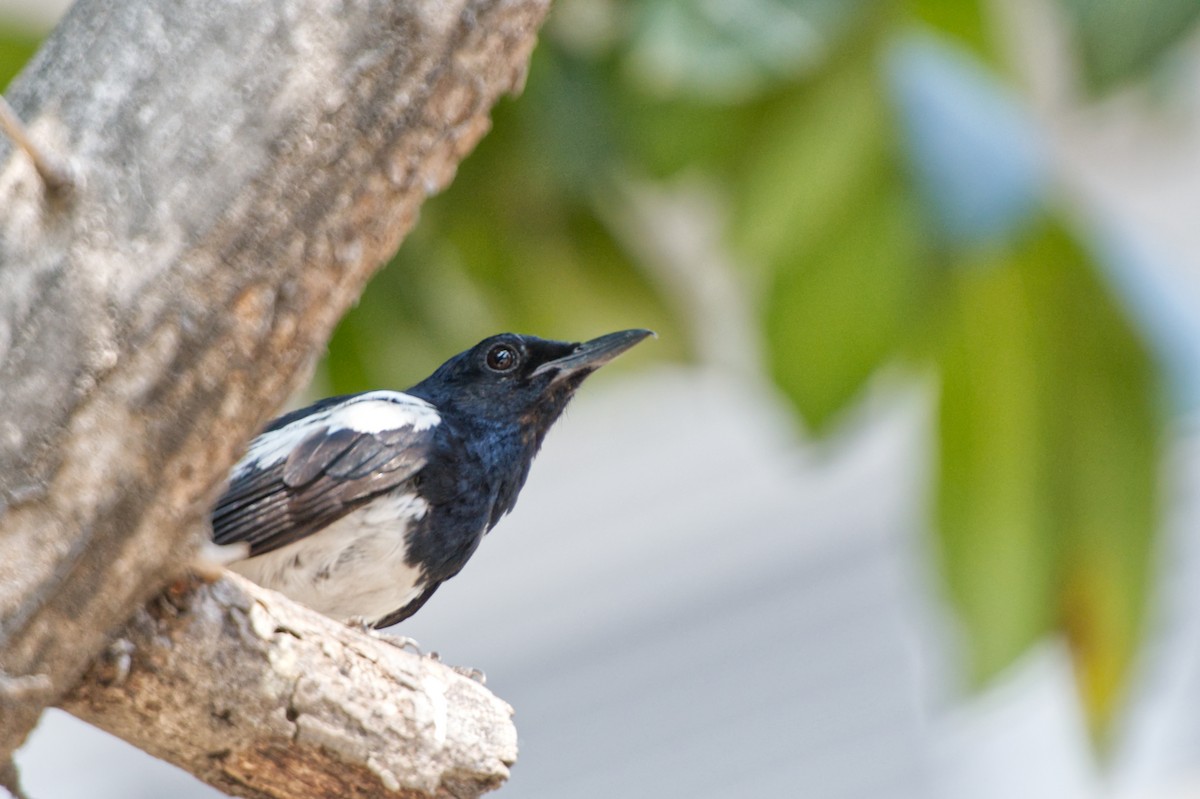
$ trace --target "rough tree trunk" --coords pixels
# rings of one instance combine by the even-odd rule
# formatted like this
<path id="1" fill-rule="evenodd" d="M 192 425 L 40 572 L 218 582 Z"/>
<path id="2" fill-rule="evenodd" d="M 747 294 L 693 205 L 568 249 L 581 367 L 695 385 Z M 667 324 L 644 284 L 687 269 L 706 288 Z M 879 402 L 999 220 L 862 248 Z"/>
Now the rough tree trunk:
<path id="1" fill-rule="evenodd" d="M 35 141 L 69 161 L 77 182 L 67 191 L 47 192 L 25 155 L 0 140 L 0 759 L 21 743 L 45 706 L 63 698 L 111 634 L 184 563 L 205 533 L 204 517 L 221 479 L 250 435 L 303 380 L 334 325 L 413 222 L 421 200 L 448 183 L 458 162 L 486 131 L 488 110 L 500 94 L 519 88 L 548 0 L 305 0 L 235 1 L 80 0 L 7 95 Z"/>

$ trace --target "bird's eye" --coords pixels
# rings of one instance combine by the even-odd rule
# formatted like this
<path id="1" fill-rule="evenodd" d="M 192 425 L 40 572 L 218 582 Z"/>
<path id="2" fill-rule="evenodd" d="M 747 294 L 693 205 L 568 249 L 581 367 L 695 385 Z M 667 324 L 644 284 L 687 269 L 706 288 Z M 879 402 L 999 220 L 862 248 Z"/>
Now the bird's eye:
<path id="1" fill-rule="evenodd" d="M 516 364 L 518 360 L 517 354 L 511 346 L 501 344 L 492 347 L 488 352 L 486 356 L 486 363 L 489 368 L 498 372 L 503 372 L 511 370 Z"/>

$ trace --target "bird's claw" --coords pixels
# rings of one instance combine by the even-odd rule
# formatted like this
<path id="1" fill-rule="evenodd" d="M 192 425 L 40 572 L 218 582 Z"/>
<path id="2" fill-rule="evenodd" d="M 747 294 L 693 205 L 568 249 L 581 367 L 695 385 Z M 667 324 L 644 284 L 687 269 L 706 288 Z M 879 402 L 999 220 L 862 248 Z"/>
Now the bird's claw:
<path id="1" fill-rule="evenodd" d="M 486 685 L 486 674 L 481 670 L 474 667 L 460 666 L 456 666 L 445 664 L 449 668 L 459 674 L 475 681 L 482 685 Z M 441 657 L 439 653 L 435 651 L 431 651 L 425 656 L 430 660 L 441 663 Z"/>
<path id="2" fill-rule="evenodd" d="M 372 623 L 362 616 L 353 616 L 346 619 L 344 623 L 348 627 L 357 631 L 369 634 L 375 634 L 376 631 Z"/>
<path id="3" fill-rule="evenodd" d="M 376 631 L 375 635 L 382 640 L 400 649 L 407 649 L 420 657 L 423 653 L 419 644 L 416 640 L 410 637 L 401 635 L 394 635 Z"/>
<path id="4" fill-rule="evenodd" d="M 360 615 L 346 619 L 345 624 L 349 627 L 384 642 L 401 649 L 407 649 L 419 656 L 424 655 L 419 644 L 414 638 L 401 635 L 395 635 L 383 632 L 375 628 L 372 624 Z"/>
<path id="5" fill-rule="evenodd" d="M 458 666 L 450 666 L 454 671 L 480 684 L 486 686 L 487 682 L 486 674 L 480 669 L 474 667 Z"/>

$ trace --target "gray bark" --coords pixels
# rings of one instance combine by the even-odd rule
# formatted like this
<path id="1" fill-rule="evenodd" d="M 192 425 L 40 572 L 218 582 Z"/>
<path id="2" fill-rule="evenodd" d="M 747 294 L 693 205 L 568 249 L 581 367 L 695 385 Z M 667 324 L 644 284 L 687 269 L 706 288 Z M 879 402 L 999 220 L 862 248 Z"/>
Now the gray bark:
<path id="1" fill-rule="evenodd" d="M 108 657 L 100 659 L 62 706 L 71 713 L 185 769 L 225 792 L 247 797 L 430 796 L 471 798 L 502 783 L 516 757 L 516 733 L 510 707 L 477 683 L 442 664 L 346 627 L 231 574 L 213 584 L 181 585 L 134 615 Z"/>
<path id="2" fill-rule="evenodd" d="M 34 142 L 68 163 L 77 183 L 68 191 L 47 192 L 26 155 L 0 140 L 0 760 L 22 742 L 44 706 L 62 698 L 111 634 L 185 562 L 206 534 L 205 516 L 222 479 L 248 438 L 305 378 L 334 325 L 414 221 L 420 201 L 449 182 L 457 164 L 487 130 L 487 112 L 500 94 L 518 89 L 548 0 L 275 0 L 79 1 L 7 94 Z"/>

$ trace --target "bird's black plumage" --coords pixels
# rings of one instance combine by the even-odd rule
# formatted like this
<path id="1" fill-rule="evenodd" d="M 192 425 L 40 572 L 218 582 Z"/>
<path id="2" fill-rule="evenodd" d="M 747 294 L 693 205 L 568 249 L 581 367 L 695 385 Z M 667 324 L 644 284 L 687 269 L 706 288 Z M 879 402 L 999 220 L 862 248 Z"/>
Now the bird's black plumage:
<path id="1" fill-rule="evenodd" d="M 329 398 L 276 419 L 257 437 L 231 475 L 229 486 L 212 513 L 213 539 L 217 544 L 247 543 L 251 556 L 231 568 L 334 617 L 359 617 L 381 628 L 405 619 L 422 606 L 443 582 L 460 571 L 485 535 L 513 507 L 544 437 L 585 377 L 650 334 L 631 329 L 579 344 L 508 334 L 497 335 L 452 358 L 407 392 L 379 391 Z"/>

